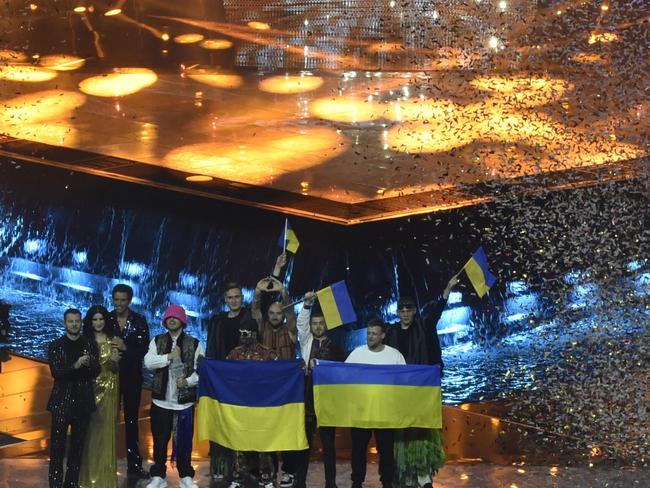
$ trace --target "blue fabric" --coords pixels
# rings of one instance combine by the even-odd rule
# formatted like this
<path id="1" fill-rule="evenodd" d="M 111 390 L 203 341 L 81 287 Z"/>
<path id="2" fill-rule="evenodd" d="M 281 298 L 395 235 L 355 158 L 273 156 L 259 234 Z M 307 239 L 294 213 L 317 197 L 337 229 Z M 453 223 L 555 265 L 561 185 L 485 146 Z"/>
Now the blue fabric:
<path id="1" fill-rule="evenodd" d="M 198 393 L 199 397 L 207 396 L 225 404 L 256 407 L 282 406 L 288 403 L 304 403 L 304 374 L 299 360 L 259 361 L 203 359 L 199 367 L 199 386 Z"/>
<path id="2" fill-rule="evenodd" d="M 313 381 L 315 385 L 350 384 L 412 386 L 441 386 L 439 365 L 373 365 L 350 363 L 343 363 L 319 360 L 313 371 Z"/>
<path id="3" fill-rule="evenodd" d="M 342 323 L 345 324 L 356 322 L 357 318 L 344 280 L 331 285 L 332 294 L 336 303 L 341 319 Z"/>
<path id="4" fill-rule="evenodd" d="M 172 442 L 171 462 L 174 463 L 179 455 L 179 453 L 187 453 L 189 450 L 189 455 L 185 457 L 190 460 L 191 456 L 192 442 L 194 428 L 193 427 L 193 418 L 194 406 L 175 412 L 176 418 L 176 427 Z"/>
<path id="5" fill-rule="evenodd" d="M 481 269 L 484 275 L 484 281 L 489 289 L 496 281 L 496 277 L 490 272 L 488 267 L 486 255 L 481 245 L 477 250 L 472 257 Z"/>

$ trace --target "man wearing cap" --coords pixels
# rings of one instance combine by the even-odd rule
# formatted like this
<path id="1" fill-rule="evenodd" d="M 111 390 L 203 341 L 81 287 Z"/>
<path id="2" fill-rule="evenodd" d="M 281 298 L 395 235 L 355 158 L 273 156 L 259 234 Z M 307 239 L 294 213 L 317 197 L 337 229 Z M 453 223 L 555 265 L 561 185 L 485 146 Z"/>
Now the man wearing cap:
<path id="1" fill-rule="evenodd" d="M 194 420 L 194 404 L 196 397 L 198 380 L 197 363 L 204 354 L 199 341 L 184 332 L 187 322 L 185 310 L 180 305 L 169 305 L 163 316 L 163 324 L 168 332 L 156 336 L 149 344 L 149 349 L 144 359 L 145 367 L 154 372 L 152 388 L 151 426 L 154 445 L 154 464 L 150 470 L 151 480 L 147 488 L 167 488 L 166 473 L 167 447 L 175 426 L 175 432 L 172 450 L 172 462 L 176 461 L 180 479 L 180 488 L 198 488 L 193 479 L 195 472 L 191 464 L 192 439 Z"/>
<path id="2" fill-rule="evenodd" d="M 408 364 L 440 365 L 442 371 L 443 364 L 440 345 L 436 327 L 446 305 L 450 292 L 459 281 L 457 276 L 453 276 L 448 283 L 430 316 L 428 323 L 424 325 L 418 313 L 415 299 L 403 296 L 398 300 L 397 309 L 399 323 L 390 326 L 386 335 L 385 343 L 399 350 Z M 444 463 L 445 455 L 443 448 L 441 430 L 435 429 L 408 428 L 395 431 L 394 451 L 395 467 L 395 488 L 415 486 L 426 488 L 432 488 L 432 478 Z"/>

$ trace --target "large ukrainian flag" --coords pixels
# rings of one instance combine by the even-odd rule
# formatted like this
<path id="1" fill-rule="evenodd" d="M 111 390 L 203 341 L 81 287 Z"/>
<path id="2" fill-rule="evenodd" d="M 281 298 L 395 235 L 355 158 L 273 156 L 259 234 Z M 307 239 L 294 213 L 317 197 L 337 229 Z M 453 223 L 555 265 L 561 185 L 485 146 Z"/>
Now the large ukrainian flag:
<path id="1" fill-rule="evenodd" d="M 304 375 L 298 360 L 276 361 L 228 361 L 204 359 L 199 367 L 199 397 L 197 417 L 198 436 L 199 440 L 209 439 L 233 450 L 265 452 L 307 449 L 308 445 L 305 434 Z"/>
<path id="2" fill-rule="evenodd" d="M 406 428 L 410 427 L 433 428 L 442 428 L 440 367 L 425 365 L 372 365 L 319 361 L 313 371 L 314 401 L 316 414 L 319 426 L 332 426 L 370 428 Z"/>

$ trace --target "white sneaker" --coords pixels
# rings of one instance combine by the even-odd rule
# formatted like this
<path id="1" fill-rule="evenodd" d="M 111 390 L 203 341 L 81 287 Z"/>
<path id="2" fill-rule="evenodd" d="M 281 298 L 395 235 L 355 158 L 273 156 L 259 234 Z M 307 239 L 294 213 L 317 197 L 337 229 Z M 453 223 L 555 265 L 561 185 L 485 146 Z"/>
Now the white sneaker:
<path id="1" fill-rule="evenodd" d="M 193 482 L 193 478 L 189 476 L 188 476 L 181 478 L 179 488 L 199 488 L 198 485 Z"/>
<path id="2" fill-rule="evenodd" d="M 289 473 L 283 472 L 281 478 L 280 483 L 280 487 L 283 488 L 293 488 L 294 484 L 294 475 Z M 264 488 L 266 488 L 266 485 L 264 485 Z"/>
<path id="3" fill-rule="evenodd" d="M 232 481 L 228 488 L 243 488 L 243 484 L 237 481 Z"/>
<path id="4" fill-rule="evenodd" d="M 166 480 L 161 477 L 157 476 L 153 476 L 151 480 L 146 486 L 146 488 L 166 488 L 169 486 Z"/>
<path id="5" fill-rule="evenodd" d="M 275 488 L 275 483 L 271 481 L 268 482 L 263 484 L 261 484 L 259 485 L 263 488 Z"/>

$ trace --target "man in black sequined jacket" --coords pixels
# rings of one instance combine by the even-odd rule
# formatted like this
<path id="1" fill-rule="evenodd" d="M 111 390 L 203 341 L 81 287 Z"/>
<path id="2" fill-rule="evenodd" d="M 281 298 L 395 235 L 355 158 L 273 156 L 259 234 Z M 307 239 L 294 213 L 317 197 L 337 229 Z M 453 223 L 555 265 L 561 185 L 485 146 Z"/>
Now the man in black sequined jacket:
<path id="1" fill-rule="evenodd" d="M 93 381 L 100 371 L 97 348 L 95 342 L 81 335 L 82 313 L 76 309 L 67 309 L 64 314 L 65 335 L 49 344 L 48 357 L 51 373 L 54 379 L 54 385 L 47 406 L 52 415 L 50 449 L 49 488 L 77 488 L 81 458 L 84 441 L 91 415 L 95 408 Z M 64 478 L 63 463 L 66 453 L 67 430 L 70 425 L 71 431 L 71 441 L 67 459 L 67 467 Z"/>

